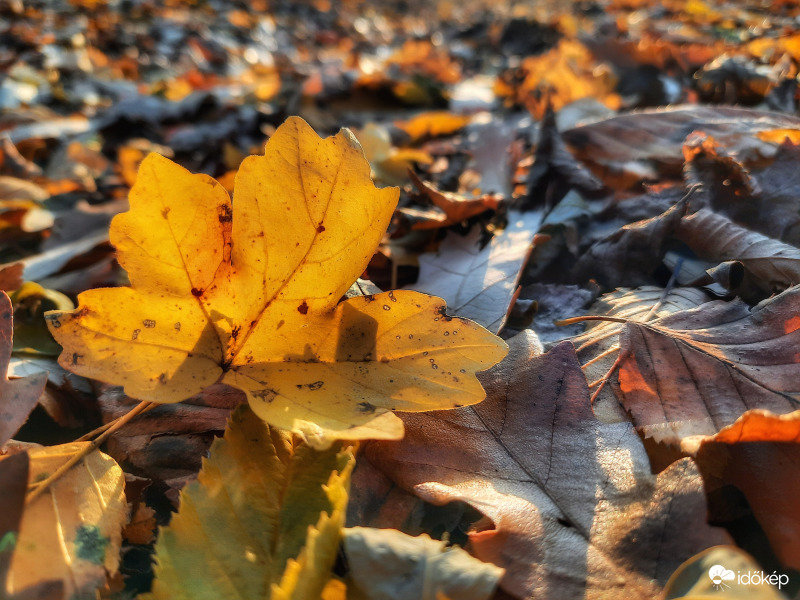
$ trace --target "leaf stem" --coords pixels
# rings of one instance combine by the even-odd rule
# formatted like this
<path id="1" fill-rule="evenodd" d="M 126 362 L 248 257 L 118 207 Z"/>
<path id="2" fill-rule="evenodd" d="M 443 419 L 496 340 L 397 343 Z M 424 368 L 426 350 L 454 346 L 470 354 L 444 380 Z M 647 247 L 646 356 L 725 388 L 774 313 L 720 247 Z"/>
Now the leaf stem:
<path id="1" fill-rule="evenodd" d="M 590 405 L 593 406 L 596 400 L 600 393 L 603 389 L 615 370 L 617 369 L 623 358 L 623 354 L 621 351 L 619 355 L 600 383 L 599 387 L 595 390 L 590 399 Z"/>
<path id="2" fill-rule="evenodd" d="M 554 321 L 555 325 L 560 326 L 565 326 L 580 322 L 596 320 L 599 321 L 605 321 L 621 323 L 627 323 L 630 319 L 609 316 L 601 315 L 584 315 L 556 321 Z"/>
<path id="3" fill-rule="evenodd" d="M 95 439 L 73 456 L 65 463 L 45 479 L 37 484 L 28 494 L 26 498 L 26 504 L 30 504 L 50 486 L 54 482 L 60 478 L 76 464 L 89 454 L 100 446 L 110 435 L 136 416 L 140 414 L 150 407 L 152 403 L 143 401 L 126 414 L 112 422 L 108 428 Z"/>

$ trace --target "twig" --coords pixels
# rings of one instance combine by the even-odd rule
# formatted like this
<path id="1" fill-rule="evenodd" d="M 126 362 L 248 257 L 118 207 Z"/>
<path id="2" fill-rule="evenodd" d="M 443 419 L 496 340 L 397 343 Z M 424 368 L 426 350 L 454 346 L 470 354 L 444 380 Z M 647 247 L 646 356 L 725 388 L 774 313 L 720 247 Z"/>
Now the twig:
<path id="1" fill-rule="evenodd" d="M 127 413 L 85 434 L 76 440 L 74 441 L 89 441 L 106 431 L 111 427 L 119 420 L 127 417 Z M 145 402 L 148 406 L 140 411 L 138 414 L 143 414 L 159 405 L 155 403 Z"/>
<path id="2" fill-rule="evenodd" d="M 97 448 L 114 432 L 140 413 L 149 408 L 150 402 L 143 401 L 126 414 L 114 421 L 112 425 L 93 441 L 83 448 L 76 454 L 44 480 L 38 483 L 36 487 L 29 492 L 26 498 L 26 503 L 29 504 L 45 491 L 51 484 L 63 476 L 72 467 Z"/>

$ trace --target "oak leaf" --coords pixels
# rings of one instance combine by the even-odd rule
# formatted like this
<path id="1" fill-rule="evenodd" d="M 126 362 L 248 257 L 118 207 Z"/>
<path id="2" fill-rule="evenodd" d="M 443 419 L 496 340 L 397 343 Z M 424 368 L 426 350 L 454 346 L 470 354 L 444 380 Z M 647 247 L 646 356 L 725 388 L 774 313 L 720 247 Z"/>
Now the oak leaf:
<path id="1" fill-rule="evenodd" d="M 629 422 L 602 424 L 591 414 L 586 383 L 571 345 L 563 342 L 545 355 L 537 354 L 535 334 L 527 330 L 512 338 L 510 357 L 481 376 L 487 388 L 488 400 L 478 405 L 447 412 L 405 415 L 406 437 L 402 443 L 368 442 L 364 455 L 396 483 L 435 505 L 462 500 L 485 515 L 471 528 L 469 550 L 478 558 L 507 568 L 500 587 L 516 597 L 591 598 L 654 597 L 678 564 L 707 546 L 725 542 L 726 535 L 705 523 L 705 505 L 700 478 L 689 458 L 653 476 L 642 443 Z"/>
<path id="2" fill-rule="evenodd" d="M 130 195 L 131 210 L 113 219 L 110 236 L 132 287 L 91 290 L 80 295 L 76 311 L 47 314 L 51 331 L 64 348 L 59 361 L 73 372 L 123 386 L 129 396 L 160 403 L 179 402 L 218 380 L 244 390 L 254 411 L 270 424 L 300 432 L 321 448 L 333 438 L 401 438 L 403 424 L 389 410 L 418 411 L 479 402 L 485 395 L 473 373 L 499 361 L 505 353 L 505 344 L 470 321 L 447 316 L 443 300 L 403 290 L 338 302 L 354 280 L 363 272 L 386 228 L 398 198 L 397 188 L 375 189 L 359 144 L 348 130 L 323 140 L 300 118 L 290 118 L 269 140 L 264 155 L 245 158 L 236 177 L 234 203 L 219 183 L 204 175 L 193 175 L 156 154 L 145 159 Z"/>
<path id="3" fill-rule="evenodd" d="M 191 483 L 181 493 L 180 509 L 167 528 L 161 530 L 156 547 L 156 577 L 150 599 L 283 598 L 318 598 L 328 579 L 337 554 L 343 525 L 350 474 L 355 462 L 352 450 L 338 443 L 325 451 L 315 451 L 288 432 L 269 427 L 243 404 L 233 414 L 223 438 L 215 441 L 196 482 Z"/>

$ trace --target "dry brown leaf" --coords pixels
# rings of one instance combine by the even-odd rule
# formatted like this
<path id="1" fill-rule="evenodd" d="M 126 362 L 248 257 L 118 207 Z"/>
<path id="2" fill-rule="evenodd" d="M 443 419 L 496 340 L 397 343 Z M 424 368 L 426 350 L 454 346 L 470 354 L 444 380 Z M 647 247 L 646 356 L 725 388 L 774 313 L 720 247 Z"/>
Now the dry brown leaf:
<path id="1" fill-rule="evenodd" d="M 768 293 L 781 290 L 800 282 L 800 249 L 740 226 L 724 216 L 703 208 L 694 213 L 683 217 L 677 226 L 674 236 L 688 245 L 700 258 L 719 262 L 735 260 L 742 264 L 755 278 L 764 291 Z"/>
<path id="2" fill-rule="evenodd" d="M 668 291 L 660 287 L 649 286 L 630 290 L 621 288 L 599 298 L 591 308 L 588 314 L 592 315 L 626 319 L 639 322 L 648 322 L 676 313 L 694 308 L 709 300 L 701 290 L 693 288 L 675 288 Z M 571 338 L 592 392 L 606 376 L 619 355 L 619 336 L 624 324 L 614 321 L 586 321 L 586 332 Z M 601 420 L 627 418 L 614 409 L 618 406 L 613 394 L 608 388 L 604 388 L 594 402 L 595 410 Z"/>
<path id="3" fill-rule="evenodd" d="M 706 524 L 700 478 L 693 464 L 686 459 L 657 476 L 651 474 L 646 453 L 630 423 L 602 424 L 592 415 L 585 381 L 570 343 L 563 343 L 544 355 L 534 355 L 538 343 L 533 332 L 526 331 L 511 339 L 511 354 L 503 363 L 481 375 L 489 397 L 479 405 L 454 411 L 403 416 L 406 426 L 406 437 L 401 443 L 368 443 L 364 454 L 400 486 L 437 505 L 463 500 L 486 516 L 470 533 L 470 549 L 477 557 L 508 569 L 500 587 L 518 597 L 587 598 L 654 597 L 678 564 L 701 549 L 723 541 L 726 535 Z"/>
<path id="4" fill-rule="evenodd" d="M 797 500 L 800 496 L 800 410 L 779 416 L 764 410 L 752 410 L 745 413 L 734 422 L 714 435 L 685 439 L 681 446 L 684 452 L 693 456 L 703 477 L 707 496 L 715 500 L 709 502 L 711 515 L 717 522 L 733 521 L 741 516 L 741 501 L 729 493 L 729 486 L 734 486 L 745 496 L 754 516 L 764 531 L 775 553 L 784 566 L 800 570 L 800 517 L 797 510 Z"/>
<path id="5" fill-rule="evenodd" d="M 751 309 L 741 300 L 729 302 L 716 301 L 648 323 L 626 322 L 620 340 L 622 356 L 620 364 L 618 388 L 620 401 L 630 413 L 636 427 L 648 438 L 676 448 L 685 437 L 696 435 L 713 435 L 750 409 L 766 409 L 782 415 L 800 408 L 800 355 L 797 350 L 800 339 L 800 287 L 795 286 Z"/>
<path id="6" fill-rule="evenodd" d="M 6 443 L 26 421 L 30 413 L 34 408 L 45 387 L 47 380 L 47 373 L 41 373 L 9 381 L 7 374 L 13 343 L 12 337 L 13 327 L 13 311 L 10 299 L 5 292 L 0 292 L 0 446 Z"/>

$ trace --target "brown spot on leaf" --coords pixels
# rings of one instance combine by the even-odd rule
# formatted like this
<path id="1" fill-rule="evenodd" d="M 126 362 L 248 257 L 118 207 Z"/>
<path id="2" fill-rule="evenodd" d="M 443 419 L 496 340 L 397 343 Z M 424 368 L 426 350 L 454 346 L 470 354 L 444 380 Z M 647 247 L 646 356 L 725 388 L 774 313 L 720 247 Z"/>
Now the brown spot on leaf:
<path id="1" fill-rule="evenodd" d="M 170 207 L 166 207 L 161 210 L 161 216 L 165 219 L 167 219 L 167 217 L 171 209 Z"/>
<path id="2" fill-rule="evenodd" d="M 314 391 L 318 390 L 323 387 L 324 383 L 323 381 L 314 381 L 316 382 L 305 384 L 299 384 L 295 386 L 299 389 L 306 388 L 309 390 Z"/>
<path id="3" fill-rule="evenodd" d="M 304 300 L 301 305 L 299 305 L 297 309 L 301 314 L 306 315 L 308 312 L 309 308 L 305 300 Z"/>
<path id="4" fill-rule="evenodd" d="M 259 390 L 254 390 L 250 392 L 253 397 L 266 402 L 271 403 L 277 395 L 276 391 L 269 389 L 261 389 Z"/>
<path id="5" fill-rule="evenodd" d="M 138 337 L 141 331 L 141 329 L 136 328 L 132 333 L 131 341 L 132 340 L 136 340 Z"/>
<path id="6" fill-rule="evenodd" d="M 220 223 L 228 223 L 232 221 L 232 209 L 228 204 L 218 205 L 218 218 Z"/>
<path id="7" fill-rule="evenodd" d="M 371 414 L 375 412 L 376 408 L 375 406 L 368 402 L 361 402 L 357 404 L 357 409 L 360 413 L 367 414 Z"/>
<path id="8" fill-rule="evenodd" d="M 191 292 L 193 296 L 198 297 L 202 296 L 204 292 L 204 290 L 197 288 L 193 288 L 192 287 Z"/>
<path id="9" fill-rule="evenodd" d="M 145 328 L 154 328 L 156 325 L 156 321 L 151 319 L 146 319 L 142 321 L 142 323 Z"/>
<path id="10" fill-rule="evenodd" d="M 316 229 L 317 233 L 321 233 L 325 231 L 326 228 L 325 228 L 323 224 L 320 224 Z"/>
<path id="11" fill-rule="evenodd" d="M 181 324 L 180 322 L 176 322 L 173 326 L 176 332 L 180 332 L 181 328 Z"/>

